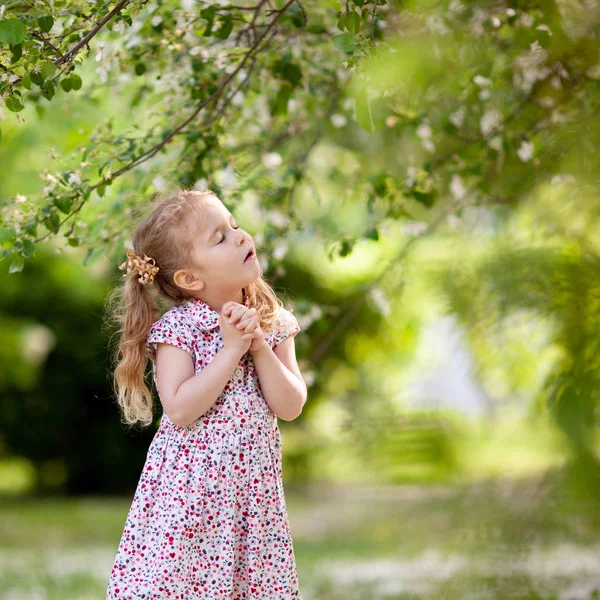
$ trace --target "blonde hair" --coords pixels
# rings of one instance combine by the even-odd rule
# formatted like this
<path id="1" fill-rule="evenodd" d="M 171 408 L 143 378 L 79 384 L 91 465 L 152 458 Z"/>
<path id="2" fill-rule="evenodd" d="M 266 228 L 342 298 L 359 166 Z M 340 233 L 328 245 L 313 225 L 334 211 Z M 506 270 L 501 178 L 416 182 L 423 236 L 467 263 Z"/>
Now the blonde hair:
<path id="1" fill-rule="evenodd" d="M 190 251 L 194 235 L 182 236 L 191 222 L 197 230 L 206 197 L 213 197 L 220 201 L 217 195 L 208 189 L 204 191 L 179 189 L 163 198 L 157 197 L 149 204 L 150 212 L 136 225 L 132 246 L 138 256 L 147 255 L 155 260 L 158 269 L 152 284 L 141 284 L 135 271 L 120 277 L 120 283 L 108 295 L 106 307 L 106 320 L 115 325 L 118 341 L 111 353 L 113 373 L 112 381 L 123 424 L 133 426 L 139 423 L 145 428 L 153 422 L 153 399 L 145 378 L 149 358 L 146 352 L 146 341 L 151 325 L 162 316 L 161 303 L 167 308 L 180 305 L 193 298 L 174 283 L 173 276 L 176 271 L 190 265 Z M 256 308 L 259 326 L 266 332 L 271 331 L 278 316 L 278 309 L 282 304 L 271 287 L 263 278 L 261 268 L 261 276 L 244 288 L 249 306 Z"/>

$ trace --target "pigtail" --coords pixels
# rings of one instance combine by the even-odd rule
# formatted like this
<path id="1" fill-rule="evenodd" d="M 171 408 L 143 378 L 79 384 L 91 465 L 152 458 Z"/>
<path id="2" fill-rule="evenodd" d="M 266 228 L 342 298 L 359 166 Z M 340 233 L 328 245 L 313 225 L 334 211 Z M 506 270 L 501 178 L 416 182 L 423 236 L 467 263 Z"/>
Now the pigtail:
<path id="1" fill-rule="evenodd" d="M 126 274 L 126 280 L 123 285 L 116 288 L 109 297 L 109 302 L 112 306 L 110 314 L 117 327 L 118 340 L 113 355 L 114 366 L 112 380 L 114 392 L 121 411 L 122 423 L 131 426 L 139 422 L 145 427 L 151 425 L 153 420 L 153 401 L 152 394 L 145 381 L 145 376 L 148 359 L 146 348 L 146 339 L 151 326 L 161 315 L 149 286 L 139 284 L 137 273 Z"/>

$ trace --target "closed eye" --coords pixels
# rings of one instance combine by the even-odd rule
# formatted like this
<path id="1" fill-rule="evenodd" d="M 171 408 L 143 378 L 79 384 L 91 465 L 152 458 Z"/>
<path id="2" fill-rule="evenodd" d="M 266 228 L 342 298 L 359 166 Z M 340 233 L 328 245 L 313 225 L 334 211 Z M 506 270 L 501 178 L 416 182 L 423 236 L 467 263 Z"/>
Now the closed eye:
<path id="1" fill-rule="evenodd" d="M 223 237 L 221 239 L 217 244 L 217 245 L 223 242 L 224 241 L 226 236 L 223 233 Z M 237 226 L 235 227 L 232 228 L 234 229 L 239 229 L 239 227 Z"/>

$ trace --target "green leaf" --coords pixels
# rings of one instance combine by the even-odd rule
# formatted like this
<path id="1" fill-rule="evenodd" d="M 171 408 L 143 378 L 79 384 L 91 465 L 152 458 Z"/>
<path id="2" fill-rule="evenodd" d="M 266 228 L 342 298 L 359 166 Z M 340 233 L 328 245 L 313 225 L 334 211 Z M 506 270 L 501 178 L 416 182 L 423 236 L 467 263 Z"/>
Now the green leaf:
<path id="1" fill-rule="evenodd" d="M 300 82 L 302 78 L 302 73 L 301 69 L 297 64 L 284 61 L 279 61 L 273 71 L 274 73 L 279 75 L 290 83 L 293 87 L 297 86 Z"/>
<path id="2" fill-rule="evenodd" d="M 29 74 L 25 74 L 22 78 L 21 81 L 21 83 L 26 89 L 31 90 L 31 80 Z"/>
<path id="3" fill-rule="evenodd" d="M 281 114 L 285 115 L 288 111 L 288 102 L 292 92 L 292 88 L 288 84 L 284 84 L 280 89 L 273 103 L 271 112 L 274 114 Z"/>
<path id="4" fill-rule="evenodd" d="M 38 24 L 43 31 L 47 33 L 52 29 L 54 23 L 54 19 L 51 15 L 47 15 L 45 16 L 41 16 L 37 18 L 37 20 Z"/>
<path id="5" fill-rule="evenodd" d="M 76 74 L 72 73 L 70 77 L 71 81 L 71 85 L 73 90 L 79 90 L 82 86 L 82 80 L 80 76 Z"/>
<path id="6" fill-rule="evenodd" d="M 15 63 L 21 58 L 22 54 L 22 44 L 16 44 L 18 45 L 10 46 L 11 53 L 12 51 L 11 61 L 11 65 Z"/>
<path id="7" fill-rule="evenodd" d="M 41 69 L 41 73 L 44 79 L 47 79 L 54 76 L 56 72 L 57 68 L 52 62 L 48 61 L 42 61 L 40 64 Z"/>
<path id="8" fill-rule="evenodd" d="M 17 237 L 16 230 L 12 227 L 5 228 L 0 228 L 0 244 L 3 248 L 8 249 L 12 248 Z"/>
<path id="9" fill-rule="evenodd" d="M 57 229 L 60 223 L 60 219 L 57 213 L 51 213 L 43 222 L 45 226 L 49 231 L 53 231 Z"/>
<path id="10" fill-rule="evenodd" d="M 25 257 L 30 258 L 34 256 L 36 248 L 35 244 L 30 240 L 26 238 L 23 242 L 23 247 L 24 245 L 23 252 Z"/>
<path id="11" fill-rule="evenodd" d="M 68 240 L 67 239 L 69 245 L 73 247 L 78 247 L 79 245 L 79 239 L 75 237 L 69 237 Z"/>
<path id="12" fill-rule="evenodd" d="M 27 234 L 32 236 L 36 236 L 38 223 L 36 220 L 31 220 L 26 223 L 23 227 L 23 229 Z"/>
<path id="13" fill-rule="evenodd" d="M 24 265 L 25 261 L 23 256 L 16 256 L 12 263 L 10 265 L 8 270 L 9 274 L 20 272 L 22 272 Z"/>
<path id="14" fill-rule="evenodd" d="M 222 25 L 218 31 L 213 34 L 216 38 L 222 39 L 226 39 L 230 34 L 233 28 L 233 23 L 232 14 L 228 13 L 220 17 L 220 21 L 222 22 Z"/>
<path id="15" fill-rule="evenodd" d="M 356 34 L 360 30 L 361 24 L 361 17 L 355 10 L 351 10 L 346 16 L 345 25 L 349 32 Z"/>
<path id="16" fill-rule="evenodd" d="M 357 122 L 369 133 L 373 133 L 374 127 L 370 108 L 366 89 L 362 88 L 357 95 L 355 105 L 355 113 Z"/>
<path id="17" fill-rule="evenodd" d="M 44 82 L 44 84 L 42 87 L 43 91 L 45 92 L 44 97 L 49 101 L 52 99 L 55 94 L 55 87 L 53 81 L 49 79 Z"/>
<path id="18" fill-rule="evenodd" d="M 69 214 L 72 206 L 72 199 L 68 197 L 57 197 L 54 199 L 54 203 L 64 214 Z"/>
<path id="19" fill-rule="evenodd" d="M 144 63 L 139 62 L 135 64 L 134 69 L 135 73 L 139 76 L 143 74 L 146 70 L 146 67 Z"/>
<path id="20" fill-rule="evenodd" d="M 202 35 L 206 37 L 211 35 L 212 29 L 214 22 L 214 18 L 216 11 L 216 7 L 210 5 L 210 7 L 203 9 L 200 14 L 201 17 L 207 20 L 207 25 Z"/>
<path id="21" fill-rule="evenodd" d="M 12 46 L 19 44 L 25 40 L 26 36 L 26 26 L 20 19 L 14 18 L 10 18 L 8 19 L 0 20 L 0 42 Z"/>
<path id="22" fill-rule="evenodd" d="M 42 87 L 44 83 L 44 79 L 41 73 L 35 72 L 36 71 L 31 71 L 29 75 L 30 77 L 31 82 L 35 84 L 39 87 Z"/>
<path id="23" fill-rule="evenodd" d="M 376 228 L 372 228 L 364 234 L 364 237 L 368 239 L 372 239 L 376 241 L 379 240 L 379 236 L 378 229 Z"/>
<path id="24" fill-rule="evenodd" d="M 333 36 L 332 41 L 335 47 L 339 50 L 346 53 L 352 53 L 357 45 L 357 41 L 351 33 L 344 33 Z"/>
<path id="25" fill-rule="evenodd" d="M 338 20 L 337 22 L 337 26 L 340 31 L 344 31 L 345 29 L 346 13 L 342 13 L 342 14 Z"/>
<path id="26" fill-rule="evenodd" d="M 103 184 L 101 185 L 99 185 L 96 189 L 98 196 L 103 197 L 105 192 L 105 185 Z"/>
<path id="27" fill-rule="evenodd" d="M 60 83 L 61 86 L 64 91 L 67 92 L 71 91 L 72 87 L 71 77 L 66 77 L 61 80 Z"/>
<path id="28" fill-rule="evenodd" d="M 18 97 L 13 95 L 8 97 L 5 103 L 7 109 L 13 112 L 18 112 L 24 109 L 24 105 L 20 101 Z"/>
<path id="29" fill-rule="evenodd" d="M 351 253 L 353 248 L 354 242 L 351 240 L 343 240 L 339 254 L 342 257 L 344 257 Z"/>

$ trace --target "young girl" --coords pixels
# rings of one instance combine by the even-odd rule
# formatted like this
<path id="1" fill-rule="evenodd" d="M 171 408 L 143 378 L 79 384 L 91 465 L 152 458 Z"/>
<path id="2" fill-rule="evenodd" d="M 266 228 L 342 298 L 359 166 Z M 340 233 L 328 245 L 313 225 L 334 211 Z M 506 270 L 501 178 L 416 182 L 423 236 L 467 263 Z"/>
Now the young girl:
<path id="1" fill-rule="evenodd" d="M 308 392 L 296 361 L 293 337 L 301 330 L 294 315 L 282 306 L 262 275 L 252 237 L 238 226 L 234 217 L 214 193 L 182 190 L 156 202 L 150 215 L 137 227 L 127 261 L 118 268 L 127 270 L 116 315 L 121 331 L 113 382 L 125 424 L 152 424 L 152 397 L 143 380 L 148 356 L 152 361 L 152 374 L 163 409 L 161 422 L 151 443 L 124 528 L 107 589 L 107 600 L 169 599 L 174 600 L 274 600 L 301 599 L 282 481 L 282 443 L 276 417 L 291 421 L 301 413 Z M 159 296 L 171 307 L 161 316 L 154 299 Z"/>

